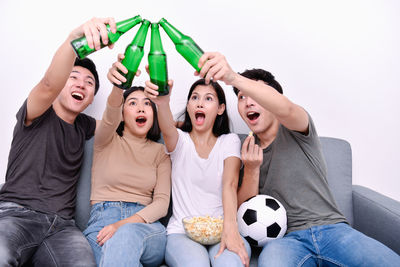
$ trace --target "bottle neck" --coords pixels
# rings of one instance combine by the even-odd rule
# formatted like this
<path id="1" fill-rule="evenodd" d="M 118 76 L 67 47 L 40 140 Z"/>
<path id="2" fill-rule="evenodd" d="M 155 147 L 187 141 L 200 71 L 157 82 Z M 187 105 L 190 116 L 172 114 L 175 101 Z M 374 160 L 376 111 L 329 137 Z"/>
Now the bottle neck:
<path id="1" fill-rule="evenodd" d="M 152 23 L 151 30 L 151 40 L 150 49 L 150 53 L 159 52 L 164 52 L 163 49 L 161 38 L 159 30 L 159 27 L 157 23 Z"/>
<path id="2" fill-rule="evenodd" d="M 168 22 L 166 20 L 162 19 L 161 21 L 160 19 L 160 24 L 173 42 L 176 44 L 177 42 L 178 44 L 180 40 L 186 36 L 184 35 L 178 30 Z"/>
<path id="3" fill-rule="evenodd" d="M 138 15 L 134 17 L 123 21 L 117 22 L 116 25 L 117 32 L 121 33 L 121 34 L 126 32 L 132 28 L 137 24 L 143 21 L 140 15 Z"/>
<path id="4" fill-rule="evenodd" d="M 132 42 L 131 41 L 131 45 L 135 45 L 143 47 L 145 43 L 147 35 L 148 30 L 150 23 L 148 20 L 143 20 L 142 24 L 134 38 Z"/>

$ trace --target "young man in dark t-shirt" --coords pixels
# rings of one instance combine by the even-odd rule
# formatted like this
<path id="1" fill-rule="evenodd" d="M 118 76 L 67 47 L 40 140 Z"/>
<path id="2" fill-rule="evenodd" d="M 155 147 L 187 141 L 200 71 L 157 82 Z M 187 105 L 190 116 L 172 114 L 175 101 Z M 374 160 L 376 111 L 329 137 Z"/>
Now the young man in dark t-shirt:
<path id="1" fill-rule="evenodd" d="M 322 265 L 343 266 L 399 266 L 400 256 L 381 243 L 368 237 L 349 226 L 345 218 L 338 209 L 328 186 L 326 166 L 322 153 L 319 139 L 312 120 L 307 112 L 284 96 L 280 85 L 269 72 L 261 69 L 248 70 L 240 74 L 233 72 L 223 55 L 216 53 L 206 53 L 200 58 L 199 65 L 202 69 L 199 75 L 207 79 L 221 80 L 228 85 L 232 85 L 238 98 L 238 110 L 242 118 L 256 136 L 249 136 L 243 141 L 242 152 L 243 169 L 241 186 L 238 191 L 238 206 L 246 200 L 258 194 L 272 195 L 286 207 L 288 228 L 285 237 L 268 242 L 262 249 L 257 266 L 318 266 Z"/>
<path id="2" fill-rule="evenodd" d="M 85 35 L 90 46 L 100 50 L 100 37 L 106 45 L 108 41 L 106 23 L 114 33 L 117 26 L 112 18 L 103 19 L 93 18 L 70 33 L 67 39 L 56 52 L 50 65 L 41 81 L 34 87 L 18 112 L 10 151 L 5 183 L 0 192 L 0 266 L 20 266 L 27 263 L 37 266 L 95 266 L 92 250 L 82 233 L 75 225 L 73 218 L 75 204 L 76 188 L 83 157 L 84 142 L 94 135 L 97 121 L 81 112 L 92 102 L 99 87 L 98 75 L 94 64 L 90 59 L 78 60 L 69 41 Z"/>

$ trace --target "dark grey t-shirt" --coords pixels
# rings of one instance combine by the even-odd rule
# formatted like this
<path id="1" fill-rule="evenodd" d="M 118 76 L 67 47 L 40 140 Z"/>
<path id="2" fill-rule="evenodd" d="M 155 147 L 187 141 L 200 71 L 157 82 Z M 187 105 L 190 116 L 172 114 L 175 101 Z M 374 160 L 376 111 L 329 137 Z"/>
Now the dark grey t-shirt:
<path id="1" fill-rule="evenodd" d="M 313 226 L 331 224 L 347 221 L 338 209 L 327 183 L 327 175 L 326 164 L 321 149 L 320 142 L 311 117 L 309 117 L 309 131 L 308 135 L 289 130 L 282 125 L 280 125 L 276 138 L 268 147 L 263 150 L 263 162 L 260 168 L 259 193 L 269 195 L 279 200 L 285 206 L 287 213 L 287 232 L 306 229 Z"/>
<path id="2" fill-rule="evenodd" d="M 94 136 L 96 122 L 93 118 L 83 114 L 78 115 L 73 125 L 69 124 L 58 117 L 52 107 L 51 107 L 28 127 L 24 123 L 26 115 L 26 100 L 17 114 L 17 121 L 14 131 L 8 162 L 5 183 L 0 192 L 0 201 L 11 201 L 41 212 L 57 214 L 65 219 L 71 219 L 74 213 L 76 192 L 76 187 L 83 158 L 84 141 Z"/>

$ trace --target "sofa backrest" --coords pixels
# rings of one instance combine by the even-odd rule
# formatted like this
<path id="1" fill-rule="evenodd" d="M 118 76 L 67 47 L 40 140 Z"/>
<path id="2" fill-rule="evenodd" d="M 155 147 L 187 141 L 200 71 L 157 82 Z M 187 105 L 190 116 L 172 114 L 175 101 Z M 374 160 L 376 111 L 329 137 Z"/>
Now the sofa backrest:
<path id="1" fill-rule="evenodd" d="M 320 137 L 323 152 L 326 160 L 328 172 L 328 182 L 339 208 L 352 226 L 353 224 L 352 191 L 352 158 L 350 145 L 347 141 L 340 139 L 328 137 Z M 75 218 L 76 224 L 82 231 L 86 228 L 90 213 L 90 201 L 91 179 L 91 169 L 93 154 L 93 143 L 94 137 L 86 142 L 83 164 L 81 171 L 81 175 L 78 183 L 76 203 L 76 211 Z"/>
<path id="2" fill-rule="evenodd" d="M 91 206 L 90 205 L 91 181 L 91 171 L 93 155 L 93 146 L 94 138 L 90 138 L 92 139 L 86 141 L 84 152 L 83 164 L 81 168 L 81 174 L 78 182 L 77 189 L 76 205 L 75 216 L 75 222 L 78 227 L 83 231 L 87 227 L 87 223 L 89 219 Z"/>
<path id="3" fill-rule="evenodd" d="M 340 210 L 352 226 L 353 224 L 353 213 L 352 190 L 352 153 L 350 144 L 347 141 L 340 139 L 328 137 L 320 137 L 323 153 L 327 164 L 328 180 L 329 186 Z"/>

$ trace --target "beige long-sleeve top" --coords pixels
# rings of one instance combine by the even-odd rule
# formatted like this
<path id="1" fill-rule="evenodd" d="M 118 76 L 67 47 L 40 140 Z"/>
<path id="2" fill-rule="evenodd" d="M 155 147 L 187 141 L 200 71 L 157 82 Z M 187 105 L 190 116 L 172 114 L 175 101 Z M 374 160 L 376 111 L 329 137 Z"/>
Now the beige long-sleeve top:
<path id="1" fill-rule="evenodd" d="M 96 130 L 94 145 L 94 152 L 92 170 L 92 179 L 91 202 L 92 204 L 104 201 L 113 201 L 136 202 L 146 206 L 136 214 L 144 219 L 147 223 L 151 223 L 166 215 L 168 208 L 170 198 L 171 176 L 171 164 L 169 156 L 165 152 L 164 145 L 146 139 L 142 139 L 132 135 L 124 131 L 122 138 L 115 132 L 122 118 L 122 105 L 119 107 L 112 107 L 107 102 L 107 106 L 100 124 Z"/>

